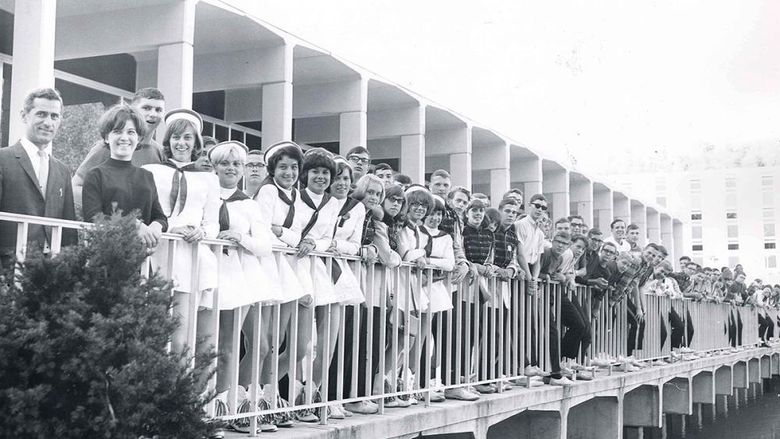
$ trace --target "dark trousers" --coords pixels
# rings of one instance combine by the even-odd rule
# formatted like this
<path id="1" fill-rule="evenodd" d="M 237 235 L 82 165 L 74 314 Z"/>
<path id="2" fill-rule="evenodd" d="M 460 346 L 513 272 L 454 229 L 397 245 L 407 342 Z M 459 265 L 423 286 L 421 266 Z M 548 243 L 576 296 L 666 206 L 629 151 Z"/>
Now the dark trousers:
<path id="1" fill-rule="evenodd" d="M 737 310 L 732 310 L 729 317 L 729 326 L 728 330 L 729 336 L 729 340 L 732 346 L 732 347 L 741 346 L 742 344 L 742 333 L 743 325 L 740 314 Z"/>
<path id="2" fill-rule="evenodd" d="M 478 367 L 480 380 L 490 379 L 497 377 L 501 374 L 501 366 L 498 362 L 500 354 L 499 353 L 511 338 L 510 313 L 501 303 L 501 308 L 497 308 L 487 307 L 487 312 L 482 314 L 487 320 L 487 332 L 483 333 L 480 327 L 481 337 L 479 347 L 479 360 Z M 483 357 L 487 355 L 487 369 L 483 365 Z M 499 313 L 503 313 L 503 328 L 501 325 L 501 319 Z M 512 352 L 505 352 L 504 362 L 506 362 L 506 355 L 510 355 Z M 491 325 L 494 325 L 492 332 Z M 479 325 L 482 326 L 482 320 Z M 490 376 L 492 368 L 492 376 Z"/>
<path id="3" fill-rule="evenodd" d="M 471 358 L 471 350 L 475 343 L 474 336 L 474 313 L 478 310 L 475 305 L 461 301 L 459 292 L 453 295 L 453 305 L 451 327 L 449 327 L 446 318 L 446 313 L 441 314 L 443 318 L 442 327 L 442 375 L 445 379 L 445 384 L 454 384 L 460 382 L 460 378 L 457 374 L 457 365 L 460 365 L 460 375 L 464 377 L 470 375 L 470 365 L 466 357 Z M 460 355 L 458 355 L 457 346 L 458 340 L 457 333 L 459 325 L 460 327 Z M 466 317 L 467 309 L 471 313 L 467 321 Z M 450 369 L 446 370 L 448 357 L 450 364 Z M 450 337 L 449 344 L 445 337 Z M 450 382 L 446 382 L 447 377 Z"/>
<path id="4" fill-rule="evenodd" d="M 561 304 L 561 313 L 562 323 L 566 328 L 566 332 L 561 340 L 561 354 L 565 357 L 571 359 L 577 359 L 581 350 L 584 355 L 592 340 L 590 324 L 588 317 L 577 300 L 573 302 L 564 294 Z"/>
<path id="5" fill-rule="evenodd" d="M 676 310 L 672 307 L 669 313 L 669 320 L 671 328 L 671 346 L 673 349 L 682 347 L 685 333 L 685 328 L 684 323 L 679 315 Z"/>
<path id="6" fill-rule="evenodd" d="M 343 339 L 339 338 L 335 353 L 339 350 L 339 344 L 344 343 L 344 370 L 338 370 L 338 361 L 332 361 L 329 368 L 329 379 L 328 400 L 335 400 L 337 395 L 337 385 L 339 375 L 343 376 L 343 397 L 350 397 L 352 390 L 353 358 L 353 337 L 354 331 L 359 329 L 358 345 L 357 378 L 357 391 L 356 396 L 368 396 L 368 385 L 378 372 L 380 355 L 385 350 L 385 345 L 381 344 L 380 324 L 383 318 L 380 307 L 372 307 L 373 319 L 372 326 L 368 328 L 368 311 L 366 305 L 347 306 L 344 317 L 345 321 L 345 330 Z M 357 309 L 360 314 L 360 321 L 359 328 L 354 327 L 354 315 Z M 370 336 L 372 341 L 372 348 L 369 354 L 368 350 L 368 340 Z M 369 365 L 369 355 L 370 355 L 371 375 L 366 377 Z M 386 326 L 386 340 L 391 333 L 389 326 Z M 386 358 L 386 362 L 392 359 Z"/>
<path id="7" fill-rule="evenodd" d="M 636 316 L 637 307 L 631 300 L 627 300 L 628 316 L 627 314 L 628 330 L 627 352 L 630 357 L 635 349 L 642 349 L 643 343 L 645 324 L 643 319 L 640 323 Z"/>
<path id="8" fill-rule="evenodd" d="M 759 311 L 758 315 L 759 329 L 759 337 L 765 341 L 774 336 L 774 324 L 771 317 L 762 315 Z"/>

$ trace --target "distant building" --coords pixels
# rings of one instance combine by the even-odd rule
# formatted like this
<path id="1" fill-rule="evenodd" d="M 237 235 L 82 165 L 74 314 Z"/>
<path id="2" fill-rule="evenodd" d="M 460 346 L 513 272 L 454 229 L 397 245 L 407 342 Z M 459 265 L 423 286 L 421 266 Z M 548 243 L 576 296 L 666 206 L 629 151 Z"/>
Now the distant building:
<path id="1" fill-rule="evenodd" d="M 681 172 L 628 174 L 612 176 L 612 181 L 619 187 L 644 199 L 653 200 L 659 205 L 665 207 L 674 215 L 684 219 L 683 253 L 692 257 L 694 261 L 712 267 L 743 265 L 749 280 L 760 278 L 775 283 L 780 282 L 780 269 L 778 265 L 777 224 L 780 217 L 780 198 L 777 193 L 777 186 L 780 181 L 780 167 L 748 167 L 740 168 L 697 170 Z"/>

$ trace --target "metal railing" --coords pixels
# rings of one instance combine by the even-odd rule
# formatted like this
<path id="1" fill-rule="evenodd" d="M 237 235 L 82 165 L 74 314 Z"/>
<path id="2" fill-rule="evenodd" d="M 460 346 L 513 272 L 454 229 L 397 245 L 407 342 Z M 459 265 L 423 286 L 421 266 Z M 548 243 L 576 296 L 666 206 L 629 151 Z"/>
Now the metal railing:
<path id="1" fill-rule="evenodd" d="M 568 329 L 562 312 L 575 306 L 591 342 L 589 346 L 579 346 L 575 360 L 588 367 L 594 358 L 609 357 L 614 361 L 627 354 L 628 322 L 626 300 L 610 304 L 608 297 L 599 300 L 588 287 L 567 288 L 552 282 L 539 282 L 535 294 L 524 280 L 503 281 L 496 278 L 468 279 L 456 285 L 448 273 L 439 273 L 435 268 L 403 263 L 396 268 L 364 263 L 360 258 L 313 252 L 307 256 L 313 271 L 322 262 L 329 274 L 339 259 L 358 279 L 366 301 L 360 304 L 331 303 L 321 307 L 319 331 L 312 306 L 306 298 L 284 303 L 257 303 L 225 312 L 219 310 L 219 289 L 213 291 L 210 309 L 202 308 L 200 291 L 180 296 L 184 312 L 179 335 L 184 349 L 195 350 L 199 336 L 198 318 L 208 318 L 211 349 L 219 351 L 220 335 L 231 342 L 224 361 L 214 360 L 215 373 L 203 391 L 227 391 L 227 413 L 216 412 L 217 401 L 205 407 L 208 416 L 224 420 L 247 419 L 253 432 L 261 416 L 288 414 L 294 411 L 362 401 L 375 400 L 382 414 L 392 398 L 417 398 L 420 404 L 429 405 L 435 392 L 479 385 L 494 385 L 496 392 L 504 392 L 506 384 L 525 376 L 525 367 L 534 364 L 549 373 L 561 356 L 560 345 Z M 636 359 L 649 360 L 671 357 L 674 344 L 698 351 L 723 350 L 738 346 L 756 346 L 759 342 L 759 315 L 779 324 L 777 309 L 745 307 L 644 295 L 646 313 L 643 347 L 636 352 Z M 171 273 L 178 254 L 188 251 L 191 258 L 191 285 L 197 285 L 201 252 L 210 254 L 216 261 L 217 277 L 224 250 L 245 252 L 228 241 L 205 239 L 195 244 L 186 243 L 179 235 L 163 234 L 161 245 L 169 246 L 163 273 Z M 91 224 L 0 212 L 0 220 L 18 223 L 17 258 L 24 260 L 30 227 L 51 227 L 51 254 L 59 254 L 63 228 L 83 229 Z M 451 308 L 429 313 L 433 289 L 443 289 L 451 298 Z M 241 374 L 241 332 L 247 340 L 248 377 Z M 293 260 L 295 249 L 273 248 L 277 266 L 284 259 Z M 240 414 L 239 385 L 248 387 L 249 406 Z M 232 325 L 223 327 L 220 319 L 232 314 Z M 320 410 L 320 423 L 328 422 L 328 410 Z M 276 385 L 285 374 L 289 377 L 287 387 Z M 330 317 L 334 312 L 341 316 L 332 327 Z M 288 395 L 289 406 L 277 398 L 283 393 Z M 302 394 L 296 381 L 304 382 Z M 150 263 L 142 268 L 149 275 Z M 262 391 L 259 384 L 272 384 Z M 289 326 L 283 322 L 289 314 Z"/>

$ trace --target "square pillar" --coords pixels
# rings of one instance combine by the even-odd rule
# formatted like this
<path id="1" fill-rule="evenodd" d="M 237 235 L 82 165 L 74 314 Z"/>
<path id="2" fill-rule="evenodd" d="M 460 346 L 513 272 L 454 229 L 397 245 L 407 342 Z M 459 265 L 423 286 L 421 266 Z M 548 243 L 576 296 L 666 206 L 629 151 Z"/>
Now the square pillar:
<path id="1" fill-rule="evenodd" d="M 669 259 L 674 262 L 677 259 L 674 247 L 674 240 L 671 217 L 667 214 L 660 214 L 661 240 L 662 244 L 666 247 L 669 254 Z"/>
<path id="2" fill-rule="evenodd" d="M 505 168 L 501 169 L 490 169 L 490 196 L 494 207 L 497 207 L 503 196 L 510 188 L 510 172 L 509 168 Z"/>
<path id="3" fill-rule="evenodd" d="M 413 182 L 425 183 L 425 136 L 422 134 L 415 134 L 413 135 L 405 135 L 401 136 L 401 148 L 400 167 L 399 171 L 404 174 L 409 176 Z"/>
<path id="4" fill-rule="evenodd" d="M 23 109 L 25 96 L 33 89 L 44 87 L 54 87 L 55 26 L 56 22 L 56 1 L 48 0 L 25 0 L 15 2 L 13 38 L 13 69 L 11 83 L 9 130 L 9 137 L 5 143 L 12 144 L 22 137 L 24 131 L 22 120 L 18 115 Z"/>
<path id="5" fill-rule="evenodd" d="M 549 212 L 550 218 L 553 222 L 562 217 L 568 216 L 570 211 L 569 171 L 559 165 L 553 163 L 549 166 L 554 169 L 545 170 L 543 165 L 543 190 L 548 198 L 548 204 L 552 206 Z"/>
<path id="6" fill-rule="evenodd" d="M 582 216 L 583 220 L 589 227 L 593 227 L 594 223 L 593 216 L 593 182 L 587 178 L 571 179 L 571 173 L 570 178 L 571 204 L 575 207 L 575 211 L 570 213 Z"/>
<path id="7" fill-rule="evenodd" d="M 673 239 L 675 259 L 673 261 L 678 270 L 680 270 L 678 259 L 684 255 L 686 255 L 685 250 L 683 239 L 683 223 L 677 219 L 672 220 L 673 235 Z"/>
<path id="8" fill-rule="evenodd" d="M 262 89 L 262 148 L 265 150 L 269 146 L 281 141 L 292 140 L 292 99 L 293 87 L 292 82 L 284 81 L 273 83 L 263 84 Z"/>
<path id="9" fill-rule="evenodd" d="M 452 179 L 452 186 L 462 186 L 470 190 L 472 185 L 472 156 L 471 152 L 464 152 L 460 153 L 449 154 L 450 170 L 449 169 Z"/>
<path id="10" fill-rule="evenodd" d="M 617 192 L 613 192 L 613 217 L 610 221 L 610 223 L 615 219 L 621 219 L 628 224 L 631 222 L 631 211 L 630 200 L 626 196 L 621 193 Z M 604 233 L 611 233 L 609 228 Z"/>
<path id="11" fill-rule="evenodd" d="M 157 87 L 165 95 L 166 109 L 185 108 L 192 108 L 193 82 L 193 46 L 191 42 L 179 42 L 158 47 Z"/>
<path id="12" fill-rule="evenodd" d="M 598 218 L 598 223 L 592 224 L 592 227 L 597 227 L 607 237 L 610 233 L 610 224 L 614 217 L 613 202 L 613 195 L 612 190 L 602 185 L 594 185 L 594 199 L 593 203 L 594 211 L 594 217 Z"/>
<path id="13" fill-rule="evenodd" d="M 528 152 L 520 158 L 511 161 L 510 166 L 510 175 L 512 187 L 516 187 L 522 190 L 524 194 L 524 204 L 527 204 L 531 197 L 535 194 L 539 194 L 543 193 L 543 186 L 542 182 L 543 178 L 541 158 Z"/>
<path id="14" fill-rule="evenodd" d="M 654 209 L 647 209 L 646 223 L 647 225 L 647 237 L 650 242 L 662 244 L 661 235 L 661 220 L 659 212 Z"/>
<path id="15" fill-rule="evenodd" d="M 355 146 L 367 146 L 367 115 L 365 111 L 356 111 L 354 112 L 347 112 L 339 114 L 339 152 L 342 156 L 346 157 L 347 152 Z"/>

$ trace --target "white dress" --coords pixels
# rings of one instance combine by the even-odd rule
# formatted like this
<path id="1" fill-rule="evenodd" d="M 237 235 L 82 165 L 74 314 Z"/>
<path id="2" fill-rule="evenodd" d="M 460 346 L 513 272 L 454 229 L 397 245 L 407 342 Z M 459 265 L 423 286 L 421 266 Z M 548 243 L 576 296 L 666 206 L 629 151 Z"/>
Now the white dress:
<path id="1" fill-rule="evenodd" d="M 239 233 L 241 237 L 239 245 L 243 250 L 227 249 L 219 257 L 220 264 L 219 291 L 219 309 L 233 309 L 258 302 L 271 303 L 280 301 L 283 296 L 277 268 L 272 252 L 273 235 L 266 217 L 261 213 L 259 205 L 236 188 L 232 189 L 220 189 L 221 200 L 228 200 L 226 204 L 229 221 L 229 230 Z"/>
<path id="2" fill-rule="evenodd" d="M 335 200 L 339 209 L 333 237 L 337 251 L 342 255 L 356 256 L 360 253 L 363 228 L 366 212 L 363 204 L 348 198 L 341 200 Z M 352 305 L 364 302 L 365 298 L 359 282 L 350 265 L 361 268 L 362 262 L 350 263 L 341 259 L 335 259 L 342 272 L 335 283 L 335 287 L 338 294 L 343 296 L 342 303 Z"/>
<path id="3" fill-rule="evenodd" d="M 205 231 L 205 238 L 216 238 L 219 231 L 218 217 L 220 204 L 219 191 L 220 187 L 218 177 L 212 173 L 184 170 L 181 175 L 180 190 L 172 203 L 171 196 L 174 173 L 179 172 L 171 166 L 160 164 L 149 164 L 142 167 L 153 174 L 160 204 L 168 219 L 168 230 L 181 226 L 200 227 Z M 216 255 L 205 245 L 198 245 L 198 272 L 196 285 L 192 285 L 192 253 L 194 244 L 189 244 L 183 241 L 172 241 L 162 240 L 151 259 L 153 269 L 160 269 L 163 274 L 174 282 L 174 290 L 183 292 L 202 291 L 218 287 Z M 170 253 L 175 244 L 176 249 L 173 259 L 173 271 L 169 272 L 168 262 Z M 170 161 L 179 167 L 187 165 Z M 186 199 L 183 188 L 186 180 Z"/>
<path id="4" fill-rule="evenodd" d="M 455 261 L 452 238 L 448 233 L 438 230 L 429 230 L 423 225 L 421 228 L 426 239 L 432 240 L 430 247 L 430 254 L 428 257 L 430 264 L 445 272 L 453 271 L 455 265 Z M 447 310 L 452 309 L 452 298 L 445 286 L 443 280 L 437 280 L 424 286 L 424 290 L 427 294 L 429 299 L 429 304 L 427 312 L 434 313 Z M 434 279 L 437 274 L 434 271 Z"/>
<path id="5" fill-rule="evenodd" d="M 258 203 L 259 210 L 266 220 L 269 228 L 273 225 L 284 225 L 290 207 L 280 197 L 280 191 L 290 199 L 298 199 L 297 189 L 285 190 L 272 183 L 265 183 L 258 191 L 254 199 Z M 311 291 L 306 290 L 297 274 L 289 262 L 294 259 L 295 255 L 285 255 L 275 252 L 274 257 L 279 280 L 281 284 L 281 290 L 277 302 L 285 303 L 303 298 L 305 303 L 311 299 L 305 296 L 311 296 Z M 277 237 L 272 233 L 272 239 L 273 245 L 292 248 L 297 247 L 300 240 L 300 230 L 295 220 L 300 214 L 295 210 L 295 216 L 290 227 L 282 227 L 281 236 Z"/>
<path id="6" fill-rule="evenodd" d="M 425 272 L 424 270 L 418 274 L 417 269 L 411 269 L 411 275 L 409 268 L 402 268 L 400 274 L 400 284 L 402 287 L 398 289 L 397 306 L 400 311 L 413 310 L 420 312 L 427 311 L 429 304 L 429 298 L 427 293 L 424 288 L 420 290 L 416 276 Z M 404 262 L 413 262 L 422 257 L 427 257 L 425 248 L 427 241 L 427 236 L 421 231 L 419 227 L 408 222 L 401 230 L 398 242 L 398 250 Z M 407 295 L 413 302 L 407 303 Z M 406 290 L 411 290 L 411 294 L 406 294 Z M 402 286 L 408 286 L 406 289 Z"/>
<path id="7" fill-rule="evenodd" d="M 297 229 L 301 231 L 301 238 L 311 238 L 315 244 L 314 252 L 326 252 L 330 246 L 339 210 L 338 202 L 328 194 L 316 195 L 308 189 L 303 189 L 295 202 Z M 311 256 L 300 258 L 294 256 L 290 263 L 304 284 L 304 289 L 311 292 L 315 306 L 341 302 L 343 298 L 337 292 L 325 262 L 323 258 Z M 315 211 L 305 200 L 307 196 L 319 211 L 318 217 L 307 232 L 306 229 Z M 337 263 L 334 258 L 332 263 Z"/>

